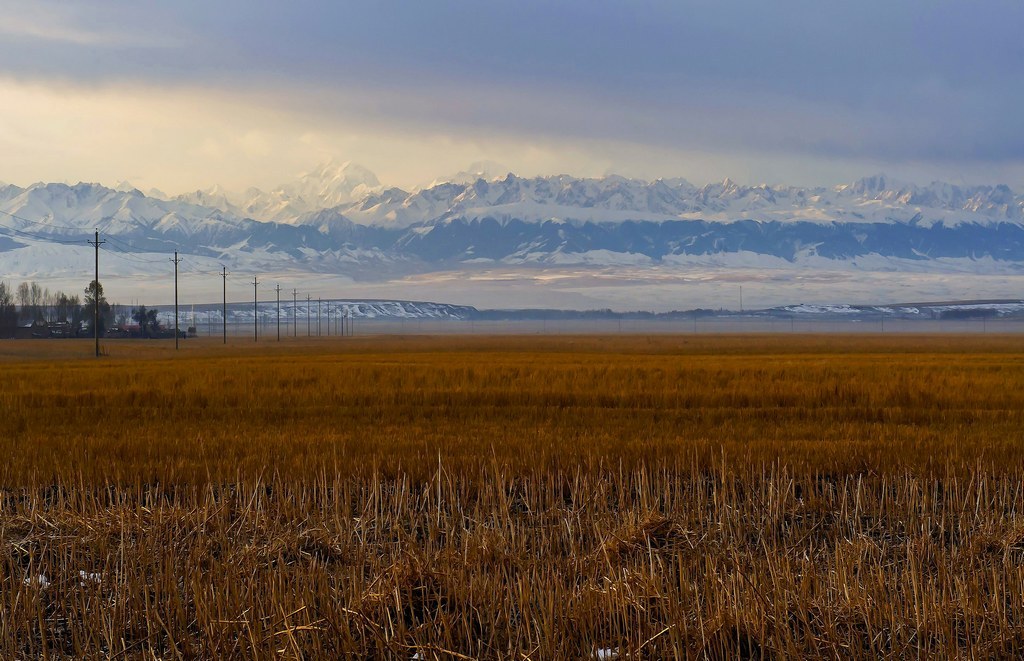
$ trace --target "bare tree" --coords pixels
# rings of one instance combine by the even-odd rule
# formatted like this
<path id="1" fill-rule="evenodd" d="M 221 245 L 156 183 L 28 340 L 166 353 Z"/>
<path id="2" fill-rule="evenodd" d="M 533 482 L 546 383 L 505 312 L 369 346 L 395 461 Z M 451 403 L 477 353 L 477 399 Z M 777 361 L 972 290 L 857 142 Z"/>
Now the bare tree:
<path id="1" fill-rule="evenodd" d="M 56 310 L 56 294 L 51 292 L 47 287 L 43 291 L 42 310 L 43 316 L 48 322 L 57 321 L 54 317 Z"/>
<path id="2" fill-rule="evenodd" d="M 16 297 L 20 309 L 20 314 L 19 316 L 21 320 L 31 320 L 30 309 L 31 293 L 31 289 L 28 282 L 23 282 L 18 285 Z"/>
<path id="3" fill-rule="evenodd" d="M 80 303 L 77 296 L 71 297 L 67 296 L 64 292 L 57 292 L 53 297 L 53 315 L 56 321 L 63 322 L 69 322 L 75 317 L 77 312 L 76 308 L 80 307 Z"/>
<path id="4" fill-rule="evenodd" d="M 30 285 L 30 310 L 32 321 L 39 321 L 42 317 L 42 313 L 44 297 L 44 291 L 40 285 L 33 281 Z"/>
<path id="5" fill-rule="evenodd" d="M 17 327 L 18 317 L 14 294 L 12 288 L 8 286 L 6 282 L 0 281 L 0 337 L 12 337 Z"/>
<path id="6" fill-rule="evenodd" d="M 110 305 L 107 301 L 104 295 L 102 284 L 94 280 L 89 283 L 85 291 L 85 299 L 84 310 L 87 316 L 88 330 L 89 334 L 94 334 L 94 320 L 96 316 L 96 308 L 98 305 L 99 331 L 99 335 L 103 336 L 109 324 Z"/>

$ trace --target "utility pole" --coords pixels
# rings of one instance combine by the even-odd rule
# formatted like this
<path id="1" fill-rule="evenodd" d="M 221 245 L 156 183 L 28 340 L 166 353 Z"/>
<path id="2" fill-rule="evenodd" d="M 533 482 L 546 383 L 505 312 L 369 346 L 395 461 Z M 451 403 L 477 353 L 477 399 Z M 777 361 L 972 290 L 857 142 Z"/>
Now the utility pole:
<path id="1" fill-rule="evenodd" d="M 179 350 L 179 318 L 178 295 L 178 265 L 181 261 L 178 257 L 178 252 L 175 251 L 173 260 L 171 260 L 174 264 L 175 301 L 175 322 L 174 326 L 175 332 L 175 349 Z"/>
<path id="2" fill-rule="evenodd" d="M 227 336 L 227 317 L 226 294 L 226 267 L 222 267 L 223 289 L 223 306 L 222 311 L 223 319 L 222 317 L 223 325 L 223 343 L 226 344 Z"/>
<path id="3" fill-rule="evenodd" d="M 98 229 L 95 230 L 94 241 L 88 242 L 95 247 L 95 274 L 93 294 L 94 296 L 94 325 L 95 355 L 98 359 L 100 355 L 99 336 L 99 307 L 100 303 L 99 298 L 100 287 L 99 280 L 99 247 L 106 241 L 100 241 L 98 235 Z"/>
<path id="4" fill-rule="evenodd" d="M 321 324 L 322 310 L 321 305 L 322 299 L 318 296 L 318 331 L 317 336 L 319 337 L 321 334 Z"/>
<path id="5" fill-rule="evenodd" d="M 308 293 L 307 296 L 307 336 L 311 336 L 310 312 L 310 303 L 311 297 Z"/>
<path id="6" fill-rule="evenodd" d="M 276 287 L 277 299 L 277 341 L 280 342 L 280 320 L 281 322 L 280 313 L 280 293 L 281 289 L 279 283 Z"/>
<path id="7" fill-rule="evenodd" d="M 255 276 L 253 283 L 254 289 L 254 341 L 258 341 L 258 281 Z"/>
<path id="8" fill-rule="evenodd" d="M 297 290 L 293 288 L 293 336 L 297 338 Z"/>

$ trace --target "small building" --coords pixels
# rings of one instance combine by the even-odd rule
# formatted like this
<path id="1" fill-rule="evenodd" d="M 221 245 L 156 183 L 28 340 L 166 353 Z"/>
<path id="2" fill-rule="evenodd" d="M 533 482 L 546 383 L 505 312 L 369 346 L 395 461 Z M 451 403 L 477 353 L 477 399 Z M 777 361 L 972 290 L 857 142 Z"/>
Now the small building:
<path id="1" fill-rule="evenodd" d="M 19 325 L 15 331 L 14 339 L 34 339 L 49 338 L 50 334 L 47 322 L 41 320 L 37 320 L 31 323 Z"/>
<path id="2" fill-rule="evenodd" d="M 47 328 L 49 332 L 49 337 L 54 338 L 67 338 L 74 337 L 73 329 L 71 323 L 67 321 L 53 321 L 47 323 Z"/>

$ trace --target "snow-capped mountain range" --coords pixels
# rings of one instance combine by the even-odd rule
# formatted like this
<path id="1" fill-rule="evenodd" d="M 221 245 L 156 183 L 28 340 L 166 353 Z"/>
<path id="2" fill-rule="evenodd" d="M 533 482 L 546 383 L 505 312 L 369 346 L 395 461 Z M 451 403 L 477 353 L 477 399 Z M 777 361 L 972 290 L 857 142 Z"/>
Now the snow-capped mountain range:
<path id="1" fill-rule="evenodd" d="M 357 165 L 329 163 L 269 192 L 253 188 L 239 195 L 215 187 L 169 199 L 209 207 L 240 217 L 302 225 L 312 212 L 329 209 L 355 222 L 368 225 L 407 226 L 452 217 L 471 219 L 488 217 L 529 221 L 563 220 L 601 222 L 631 220 L 730 220 L 845 222 L 983 223 L 1024 220 L 1024 198 L 1005 186 L 961 186 L 938 182 L 923 186 L 893 181 L 881 174 L 846 185 L 811 188 L 740 185 L 730 180 L 698 187 L 682 179 L 659 179 L 651 182 L 612 175 L 593 180 L 565 175 L 525 178 L 512 174 L 492 175 L 494 163 L 475 163 L 467 170 L 414 191 L 384 187 L 373 173 Z"/>
<path id="2" fill-rule="evenodd" d="M 938 182 L 923 186 L 897 182 L 880 175 L 836 187 L 744 186 L 729 180 L 699 187 L 680 179 L 638 180 L 615 176 L 579 178 L 566 175 L 526 178 L 511 174 L 483 177 L 489 164 L 477 164 L 446 181 L 409 191 L 383 185 L 371 171 L 357 165 L 329 163 L 270 191 L 254 189 L 239 193 L 213 188 L 176 196 L 140 191 L 123 182 L 112 189 L 98 184 L 37 183 L 30 186 L 0 185 L 0 280 L 57 272 L 80 259 L 66 252 L 81 250 L 96 228 L 123 263 L 112 267 L 130 273 L 175 251 L 250 272 L 281 271 L 344 274 L 363 282 L 447 270 L 491 267 L 664 268 L 839 268 L 857 271 L 917 271 L 1024 274 L 1024 197 L 1004 185 L 962 186 Z"/>
<path id="3" fill-rule="evenodd" d="M 382 186 L 374 173 L 359 165 L 347 162 L 342 164 L 328 162 L 301 176 L 293 182 L 281 185 L 268 192 L 253 187 L 240 194 L 226 191 L 219 186 L 180 195 L 168 200 L 200 205 L 221 210 L 232 215 L 266 221 L 292 221 L 304 214 L 325 208 L 330 208 L 353 203 L 381 190 Z"/>

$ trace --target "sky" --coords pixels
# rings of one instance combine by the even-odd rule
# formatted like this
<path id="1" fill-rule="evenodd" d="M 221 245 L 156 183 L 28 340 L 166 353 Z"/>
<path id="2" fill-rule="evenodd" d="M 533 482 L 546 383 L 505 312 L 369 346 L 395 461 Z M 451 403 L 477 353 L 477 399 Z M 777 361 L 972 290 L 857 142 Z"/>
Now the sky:
<path id="1" fill-rule="evenodd" d="M 702 0 L 331 1 L 21 2 L 0 2 L 0 181 L 24 185 L 37 181 L 94 181 L 111 185 L 121 181 L 174 193 L 220 184 L 229 188 L 271 187 L 329 160 L 358 162 L 376 172 L 385 184 L 413 187 L 462 170 L 474 161 L 493 160 L 524 176 L 564 173 L 594 177 L 611 172 L 647 179 L 682 176 L 698 184 L 730 177 L 742 183 L 831 185 L 878 172 L 917 182 L 1002 183 L 1024 188 L 1024 4 L 1017 0 L 862 0 L 857 2 Z"/>

